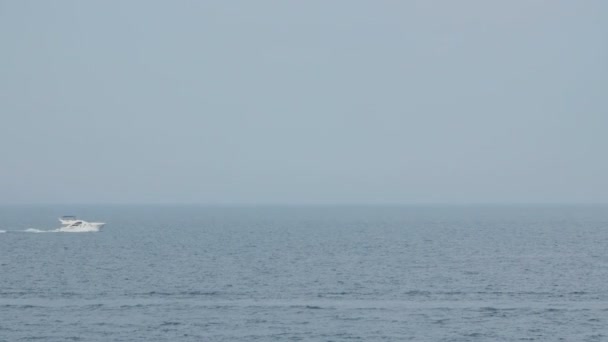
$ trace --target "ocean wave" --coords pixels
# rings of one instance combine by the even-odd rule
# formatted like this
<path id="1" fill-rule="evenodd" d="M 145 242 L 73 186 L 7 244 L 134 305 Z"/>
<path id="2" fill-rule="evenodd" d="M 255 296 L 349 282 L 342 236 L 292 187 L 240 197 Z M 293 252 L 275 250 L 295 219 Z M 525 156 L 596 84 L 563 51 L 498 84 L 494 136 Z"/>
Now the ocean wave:
<path id="1" fill-rule="evenodd" d="M 204 296 L 217 296 L 221 294 L 219 291 L 194 291 L 186 291 L 166 292 L 152 291 L 143 293 L 139 293 L 135 295 L 146 296 L 171 297 L 173 296 L 177 297 L 181 297 Z"/>

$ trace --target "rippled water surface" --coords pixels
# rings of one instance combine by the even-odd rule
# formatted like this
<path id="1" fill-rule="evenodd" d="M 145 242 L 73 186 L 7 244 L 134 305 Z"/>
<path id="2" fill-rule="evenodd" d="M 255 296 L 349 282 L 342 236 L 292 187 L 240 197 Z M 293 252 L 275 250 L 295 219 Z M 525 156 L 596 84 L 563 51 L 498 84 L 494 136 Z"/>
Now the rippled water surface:
<path id="1" fill-rule="evenodd" d="M 263 207 L 223 208 L 184 206 L 44 207 L 6 206 L 0 208 L 0 341 L 279 341 L 290 340 L 317 341 L 406 341 L 608 341 L 608 207 Z M 68 233 L 44 232 L 58 227 L 57 216 L 77 213 L 81 218 L 109 223 L 101 233 Z"/>

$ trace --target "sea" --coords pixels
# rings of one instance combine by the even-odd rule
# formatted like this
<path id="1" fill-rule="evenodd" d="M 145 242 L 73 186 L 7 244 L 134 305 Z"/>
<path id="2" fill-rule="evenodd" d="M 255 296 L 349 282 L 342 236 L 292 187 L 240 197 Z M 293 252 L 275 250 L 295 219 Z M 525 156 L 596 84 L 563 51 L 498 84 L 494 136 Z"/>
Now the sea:
<path id="1" fill-rule="evenodd" d="M 14 205 L 0 207 L 0 341 L 419 341 L 608 341 L 608 206 L 543 205 L 377 206 L 219 206 L 167 205 L 41 206 Z M 61 215 L 76 215 L 85 220 L 107 222 L 102 232 L 73 233 L 57 232 Z"/>

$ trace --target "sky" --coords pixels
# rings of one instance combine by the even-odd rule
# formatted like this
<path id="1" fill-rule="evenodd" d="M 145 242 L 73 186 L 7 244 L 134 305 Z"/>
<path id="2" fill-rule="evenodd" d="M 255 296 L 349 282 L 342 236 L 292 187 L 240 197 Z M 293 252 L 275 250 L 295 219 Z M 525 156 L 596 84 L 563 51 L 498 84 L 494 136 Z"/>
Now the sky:
<path id="1" fill-rule="evenodd" d="M 0 204 L 60 203 L 337 204 L 513 203 L 608 203 L 608 2 L 601 0 L 548 0 L 292 1 L 133 1 L 18 1 L 0 0 Z"/>

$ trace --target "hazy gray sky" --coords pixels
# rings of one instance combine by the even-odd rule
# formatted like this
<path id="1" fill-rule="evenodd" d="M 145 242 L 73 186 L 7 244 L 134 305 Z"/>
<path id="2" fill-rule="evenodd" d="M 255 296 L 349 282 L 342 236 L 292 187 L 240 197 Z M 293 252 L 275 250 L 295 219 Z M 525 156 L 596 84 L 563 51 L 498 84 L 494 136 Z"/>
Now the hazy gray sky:
<path id="1" fill-rule="evenodd" d="M 428 1 L 16 1 L 0 0 L 0 203 L 381 203 L 608 202 L 608 0 Z"/>

